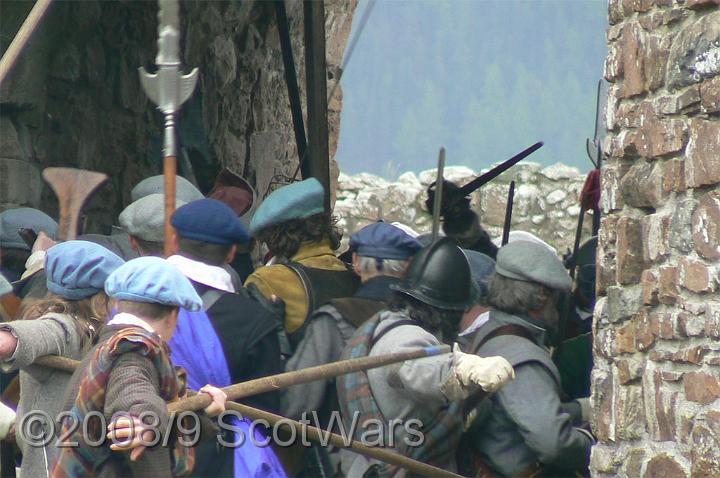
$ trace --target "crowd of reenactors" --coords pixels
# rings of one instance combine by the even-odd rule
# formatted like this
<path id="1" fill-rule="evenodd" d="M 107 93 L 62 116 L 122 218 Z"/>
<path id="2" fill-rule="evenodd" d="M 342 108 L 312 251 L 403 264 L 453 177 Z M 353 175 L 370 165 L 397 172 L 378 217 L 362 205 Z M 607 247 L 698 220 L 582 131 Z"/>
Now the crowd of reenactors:
<path id="1" fill-rule="evenodd" d="M 57 223 L 42 211 L 25 207 L 0 212 L 0 296 L 21 300 L 18 311 L 0 322 L 0 367 L 5 391 L 0 430 L 6 444 L 18 443 L 12 456 L 22 477 L 138 476 L 367 477 L 411 476 L 405 469 L 332 445 L 259 446 L 248 441 L 241 446 L 223 446 L 238 429 L 268 435 L 269 429 L 249 429 L 249 421 L 236 416 L 233 431 L 218 425 L 227 404 L 223 386 L 342 360 L 448 345 L 451 352 L 302 384 L 241 399 L 242 403 L 298 420 L 313 415 L 321 428 L 349 433 L 363 441 L 366 419 L 418 425 L 381 428 L 383 446 L 403 456 L 469 477 L 561 477 L 586 475 L 593 438 L 588 425 L 595 269 L 591 243 L 583 260 L 574 257 L 575 281 L 555 249 L 531 234 L 518 231 L 501 247 L 492 241 L 468 202 L 445 217 L 444 234 L 435 240 L 402 224 L 378 221 L 355 231 L 339 231 L 336 218 L 325 210 L 323 186 L 313 178 L 279 187 L 257 206 L 252 188 L 241 178 L 225 170 L 206 197 L 182 177 L 177 177 L 177 208 L 172 217 L 172 255 L 164 255 L 163 177 L 150 177 L 136 186 L 111 235 L 87 234 L 65 242 L 56 241 Z M 201 439 L 191 447 L 182 445 L 182 426 L 171 426 L 167 403 L 194 394 L 208 394 L 210 404 L 200 412 Z M 40 411 L 53 420 L 65 416 L 52 430 L 63 440 L 35 443 L 50 424 L 28 420 Z M 48 354 L 80 361 L 73 373 L 36 362 Z M 80 426 L 94 414 L 106 418 L 107 431 Z M 151 447 L 144 440 L 156 434 L 170 435 Z M 145 412 L 159 419 L 153 430 L 141 417 Z M 98 444 L 88 433 L 121 439 Z M 340 252 L 342 234 L 349 234 L 349 250 Z"/>

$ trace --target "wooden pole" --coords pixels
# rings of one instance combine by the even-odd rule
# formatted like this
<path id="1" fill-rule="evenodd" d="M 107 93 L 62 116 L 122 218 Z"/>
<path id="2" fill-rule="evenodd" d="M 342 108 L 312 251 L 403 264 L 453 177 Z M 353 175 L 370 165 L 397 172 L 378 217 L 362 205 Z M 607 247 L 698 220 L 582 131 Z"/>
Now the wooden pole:
<path id="1" fill-rule="evenodd" d="M 448 346 L 429 347 L 407 352 L 400 352 L 377 356 L 370 356 L 340 361 L 270 376 L 244 382 L 223 388 L 230 401 L 267 392 L 274 391 L 292 386 L 317 380 L 331 378 L 349 373 L 376 368 L 395 363 L 443 354 L 451 352 Z M 209 405 L 212 400 L 208 394 L 199 394 L 173 403 L 168 406 L 170 411 L 195 411 L 203 409 Z"/>
<path id="2" fill-rule="evenodd" d="M 166 258 L 173 254 L 172 245 L 172 238 L 174 231 L 173 227 L 171 223 L 171 218 L 175 210 L 176 200 L 176 181 L 177 165 L 175 156 L 165 156 L 163 162 L 164 188 L 164 254 Z"/>
<path id="3" fill-rule="evenodd" d="M 47 12 L 53 0 L 37 0 L 37 1 L 23 23 L 7 49 L 0 60 L 0 84 L 4 81 L 14 65 L 25 46 Z"/>
<path id="4" fill-rule="evenodd" d="M 462 478 L 461 476 L 445 470 L 401 455 L 390 449 L 379 447 L 372 447 L 355 440 L 349 440 L 340 435 L 323 430 L 277 415 L 241 404 L 233 402 L 226 402 L 226 409 L 236 411 L 253 420 L 265 420 L 273 426 L 284 425 L 290 426 L 299 434 L 305 433 L 307 437 L 314 441 L 323 442 L 328 442 L 335 446 L 347 449 L 359 454 L 382 461 L 382 462 L 401 467 L 421 476 L 428 476 L 444 478 Z"/>
<path id="5" fill-rule="evenodd" d="M 246 397 L 286 388 L 295 385 L 311 382 L 316 380 L 332 378 L 344 374 L 376 368 L 400 362 L 439 355 L 450 352 L 450 347 L 444 346 L 420 348 L 416 350 L 344 360 L 294 371 L 277 374 L 231 385 L 223 388 L 229 400 L 235 400 Z M 198 394 L 169 404 L 168 408 L 170 412 L 195 411 L 203 409 L 213 401 L 208 394 Z M 66 357 L 54 356 L 44 356 L 36 359 L 33 363 L 72 373 L 78 365 L 78 361 Z"/>
<path id="6" fill-rule="evenodd" d="M 302 170 L 303 178 L 314 177 L 323 185 L 325 194 L 324 202 L 325 206 L 325 213 L 330 212 L 330 183 L 329 160 L 327 82 L 325 42 L 325 25 L 324 0 L 303 0 L 307 103 L 308 145 L 309 149 L 308 158 L 302 163 Z"/>

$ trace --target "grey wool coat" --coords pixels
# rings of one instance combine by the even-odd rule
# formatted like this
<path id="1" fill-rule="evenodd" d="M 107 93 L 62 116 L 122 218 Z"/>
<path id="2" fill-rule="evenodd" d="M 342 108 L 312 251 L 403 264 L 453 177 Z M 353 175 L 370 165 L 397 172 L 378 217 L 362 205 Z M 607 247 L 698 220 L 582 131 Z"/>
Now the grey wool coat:
<path id="1" fill-rule="evenodd" d="M 571 476 L 575 470 L 582 470 L 588 463 L 592 442 L 590 436 L 573 427 L 572 418 L 560 400 L 560 378 L 549 351 L 544 345 L 546 330 L 520 317 L 493 310 L 487 323 L 466 339 L 472 344 L 467 351 L 482 356 L 498 355 L 507 359 L 514 367 L 516 377 L 484 402 L 483 417 L 471 433 L 474 446 L 485 463 L 492 467 L 500 476 L 515 476 L 536 463 L 561 469 Z M 522 327 L 533 340 L 508 335 L 492 338 L 478 348 L 484 338 L 497 329 L 508 324 Z"/>
<path id="2" fill-rule="evenodd" d="M 18 339 L 16 350 L 13 355 L 0 362 L 0 370 L 7 372 L 19 370 L 21 393 L 16 422 L 17 432 L 17 441 L 23 455 L 21 473 L 24 478 L 41 478 L 47 476 L 46 457 L 48 466 L 52 464 L 54 457 L 54 448 L 51 444 L 45 447 L 30 446 L 23 438 L 22 425 L 25 417 L 30 424 L 30 417 L 39 416 L 38 411 L 54 420 L 63 409 L 63 401 L 65 390 L 71 376 L 69 373 L 37 365 L 32 365 L 36 358 L 46 355 L 58 355 L 80 360 L 90 345 L 83 348 L 80 334 L 72 317 L 65 314 L 48 313 L 39 318 L 31 320 L 21 320 L 0 324 L 0 330 L 11 331 Z M 39 421 L 29 431 L 34 435 L 40 435 Z M 54 427 L 45 424 L 45 434 Z"/>
<path id="3" fill-rule="evenodd" d="M 395 420 L 407 425 L 412 418 L 426 424 L 432 422 L 441 409 L 450 404 L 442 389 L 442 385 L 448 381 L 448 377 L 453 371 L 453 354 L 450 353 L 409 361 L 367 370 L 370 387 L 382 414 L 388 422 Z M 424 347 L 443 345 L 436 337 L 418 325 L 400 325 L 389 331 L 373 345 L 369 355 L 374 356 L 413 350 Z M 342 450 L 342 468 L 348 478 L 361 478 L 372 463 L 364 457 Z M 381 320 L 375 332 L 375 336 L 398 321 L 409 318 L 401 312 L 381 311 L 380 316 Z M 394 428 L 394 443 L 399 444 L 406 439 L 413 440 L 403 425 Z M 444 469 L 455 471 L 456 465 L 454 456 L 447 456 Z M 352 424 L 345 424 L 347 429 Z"/>

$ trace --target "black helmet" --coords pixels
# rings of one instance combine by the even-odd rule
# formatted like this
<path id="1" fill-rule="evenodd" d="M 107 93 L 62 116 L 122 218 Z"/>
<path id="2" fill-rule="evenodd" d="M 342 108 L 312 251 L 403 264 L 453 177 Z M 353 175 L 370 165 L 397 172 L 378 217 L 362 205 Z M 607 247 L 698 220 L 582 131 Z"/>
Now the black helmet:
<path id="1" fill-rule="evenodd" d="M 406 294 L 426 304 L 440 309 L 453 310 L 463 310 L 472 305 L 476 302 L 478 295 L 477 287 L 472 279 L 469 263 L 467 258 L 460 248 L 449 238 L 443 238 L 436 242 L 422 249 L 413 259 L 404 279 L 399 285 L 390 286 L 393 290 Z"/>

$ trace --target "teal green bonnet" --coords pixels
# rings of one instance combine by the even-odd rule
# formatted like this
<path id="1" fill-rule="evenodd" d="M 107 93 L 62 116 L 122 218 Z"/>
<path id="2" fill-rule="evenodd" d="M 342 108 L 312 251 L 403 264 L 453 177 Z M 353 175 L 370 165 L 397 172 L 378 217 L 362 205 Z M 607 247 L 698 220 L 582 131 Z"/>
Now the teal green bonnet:
<path id="1" fill-rule="evenodd" d="M 276 190 L 265 199 L 257 209 L 250 224 L 250 230 L 253 235 L 261 230 L 290 220 L 306 218 L 324 212 L 324 188 L 316 178 L 310 178 L 305 180 L 293 183 Z"/>

